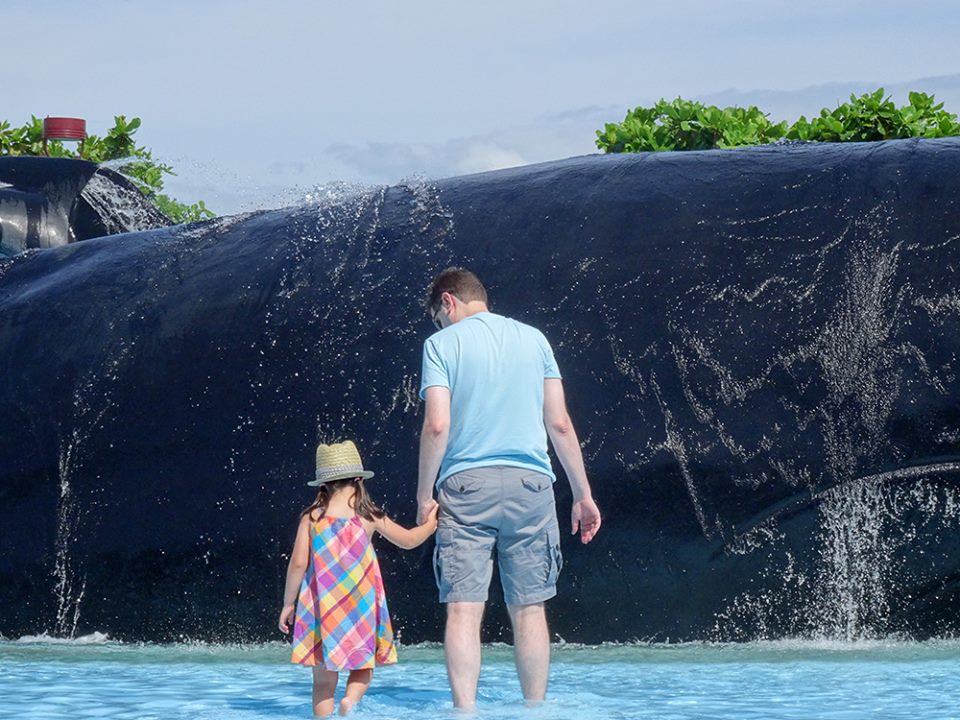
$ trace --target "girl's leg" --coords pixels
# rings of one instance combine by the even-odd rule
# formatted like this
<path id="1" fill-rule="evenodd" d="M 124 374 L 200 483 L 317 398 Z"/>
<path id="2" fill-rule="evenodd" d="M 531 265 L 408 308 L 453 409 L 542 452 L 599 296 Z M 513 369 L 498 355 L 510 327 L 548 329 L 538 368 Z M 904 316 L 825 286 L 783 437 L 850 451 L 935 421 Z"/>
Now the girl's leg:
<path id="1" fill-rule="evenodd" d="M 347 715 L 366 692 L 370 684 L 373 673 L 372 669 L 351 670 L 348 677 L 345 697 L 341 700 L 340 707 L 340 715 Z"/>
<path id="2" fill-rule="evenodd" d="M 334 695 L 338 680 L 338 673 L 315 665 L 313 671 L 313 683 L 312 696 L 313 712 L 315 716 L 321 717 L 331 715 L 334 709 Z"/>

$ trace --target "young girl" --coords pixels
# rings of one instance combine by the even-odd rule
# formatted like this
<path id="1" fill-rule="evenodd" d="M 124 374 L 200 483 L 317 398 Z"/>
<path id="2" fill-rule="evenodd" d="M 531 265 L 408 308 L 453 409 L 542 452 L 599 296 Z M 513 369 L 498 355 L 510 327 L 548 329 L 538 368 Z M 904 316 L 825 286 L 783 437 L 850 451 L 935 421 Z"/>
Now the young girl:
<path id="1" fill-rule="evenodd" d="M 287 572 L 283 606 L 279 618 L 279 628 L 287 634 L 293 624 L 292 662 L 313 667 L 313 714 L 326 716 L 333 712 L 334 694 L 341 669 L 349 671 L 345 695 L 340 704 L 340 714 L 345 716 L 367 691 L 375 665 L 396 664 L 397 656 L 379 565 L 371 541 L 375 531 L 405 550 L 419 546 L 437 529 L 436 508 L 423 525 L 407 530 L 389 519 L 370 499 L 363 483 L 375 474 L 364 469 L 353 441 L 330 445 L 320 445 L 317 450 L 316 480 L 306 483 L 320 488 L 314 502 L 302 512 Z"/>

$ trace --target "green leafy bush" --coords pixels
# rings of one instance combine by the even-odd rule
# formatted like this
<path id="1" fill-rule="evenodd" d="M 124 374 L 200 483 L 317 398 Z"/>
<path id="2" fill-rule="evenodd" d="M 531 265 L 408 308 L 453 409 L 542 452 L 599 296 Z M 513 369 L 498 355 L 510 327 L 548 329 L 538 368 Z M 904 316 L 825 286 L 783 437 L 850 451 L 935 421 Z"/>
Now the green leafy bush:
<path id="1" fill-rule="evenodd" d="M 639 107 L 629 111 L 623 123 L 607 123 L 597 134 L 597 147 L 606 152 L 633 152 L 675 150 L 699 150 L 771 143 L 780 139 L 833 142 L 879 140 L 914 137 L 940 137 L 960 135 L 960 126 L 955 115 L 943 110 L 943 103 L 935 104 L 934 96 L 916 92 L 909 93 L 909 103 L 898 109 L 882 89 L 858 97 L 854 95 L 834 110 L 822 109 L 819 116 L 809 120 L 802 116 L 792 125 L 770 122 L 768 116 L 754 106 L 747 108 L 734 107 L 720 108 L 678 98 L 670 102 L 661 99 L 653 108 Z"/>
<path id="2" fill-rule="evenodd" d="M 629 152 L 679 150 L 698 150 L 764 143 L 783 137 L 786 131 L 786 123 L 774 124 L 754 105 L 746 109 L 738 107 L 720 108 L 678 98 L 672 101 L 661 100 L 652 108 L 638 107 L 628 113 L 624 121 L 618 124 L 608 123 L 603 130 L 597 131 L 597 147 L 608 152 Z"/>
<path id="3" fill-rule="evenodd" d="M 849 102 L 840 105 L 832 111 L 824 107 L 818 116 L 809 121 L 803 116 L 788 130 L 787 137 L 791 139 L 834 142 L 853 141 L 869 141 L 915 137 L 931 138 L 960 135 L 960 126 L 955 115 L 943 110 L 943 103 L 935 104 L 935 96 L 917 92 L 909 92 L 909 103 L 898 109 L 889 97 L 884 98 L 883 88 L 859 97 L 852 95 Z"/>
<path id="4" fill-rule="evenodd" d="M 133 118 L 128 122 L 124 115 L 114 117 L 115 124 L 103 138 L 90 133 L 74 151 L 57 140 L 48 141 L 47 150 L 51 157 L 81 158 L 98 163 L 117 160 L 123 161 L 117 170 L 126 176 L 165 214 L 178 224 L 216 217 L 202 201 L 190 205 L 179 202 L 162 193 L 164 175 L 175 175 L 172 167 L 154 160 L 150 151 L 137 145 L 132 137 L 141 124 L 140 118 Z M 15 128 L 5 121 L 0 121 L 0 155 L 24 155 L 37 156 L 43 154 L 43 120 L 33 116 L 30 122 L 22 127 Z"/>

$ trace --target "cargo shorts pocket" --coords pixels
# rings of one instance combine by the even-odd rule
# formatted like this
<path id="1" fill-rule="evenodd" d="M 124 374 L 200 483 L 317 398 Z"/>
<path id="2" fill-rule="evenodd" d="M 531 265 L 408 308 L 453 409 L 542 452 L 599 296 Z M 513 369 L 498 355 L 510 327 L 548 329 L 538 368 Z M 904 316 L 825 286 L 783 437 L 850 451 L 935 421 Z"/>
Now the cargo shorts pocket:
<path id="1" fill-rule="evenodd" d="M 563 565 L 563 558 L 560 543 L 560 534 L 559 527 L 553 527 L 548 530 L 547 536 L 548 540 L 548 568 L 546 581 L 548 585 L 555 585 Z"/>
<path id="2" fill-rule="evenodd" d="M 492 556 L 490 550 L 482 548 L 464 547 L 463 541 L 458 541 L 449 529 L 441 528 L 433 556 L 434 575 L 441 602 L 455 601 L 485 601 L 492 571 Z"/>
<path id="3" fill-rule="evenodd" d="M 520 478 L 521 485 L 517 498 L 526 508 L 542 510 L 555 503 L 553 487 L 553 482 L 550 477 L 540 473 L 529 473 Z"/>
<path id="4" fill-rule="evenodd" d="M 448 528 L 439 528 L 437 535 L 437 541 L 434 549 L 433 558 L 434 575 L 438 589 L 443 593 L 445 585 L 448 592 L 452 585 L 463 578 L 467 571 L 465 563 L 459 562 L 463 557 L 456 552 L 454 541 L 455 536 L 453 531 Z"/>
<path id="5" fill-rule="evenodd" d="M 435 580 L 441 599 L 452 592 L 454 586 L 462 574 L 458 572 L 458 567 L 455 555 L 450 552 L 450 548 L 442 549 L 439 545 L 435 547 L 433 557 L 433 564 Z"/>
<path id="6" fill-rule="evenodd" d="M 553 483 L 550 477 L 540 473 L 533 473 L 533 474 L 522 476 L 521 481 L 522 485 L 529 491 L 533 493 L 538 493 L 551 488 Z"/>
<path id="7" fill-rule="evenodd" d="M 435 546 L 433 553 L 433 566 L 435 581 L 438 590 L 442 590 L 441 579 L 441 573 L 440 550 L 439 546 Z"/>
<path id="8" fill-rule="evenodd" d="M 545 532 L 537 538 L 537 542 L 524 550 L 500 554 L 500 568 L 505 600 L 509 604 L 529 604 L 546 600 L 556 595 L 556 584 L 563 562 L 560 546 L 560 536 L 559 527 L 548 527 Z"/>
<path id="9" fill-rule="evenodd" d="M 441 486 L 441 490 L 449 496 L 457 497 L 474 493 L 484 485 L 484 479 L 477 475 L 473 474 L 468 471 L 453 475 L 444 480 Z"/>
<path id="10" fill-rule="evenodd" d="M 469 524 L 484 485 L 483 478 L 467 473 L 462 473 L 448 477 L 441 485 L 437 499 L 443 511 L 451 516 L 456 522 Z"/>

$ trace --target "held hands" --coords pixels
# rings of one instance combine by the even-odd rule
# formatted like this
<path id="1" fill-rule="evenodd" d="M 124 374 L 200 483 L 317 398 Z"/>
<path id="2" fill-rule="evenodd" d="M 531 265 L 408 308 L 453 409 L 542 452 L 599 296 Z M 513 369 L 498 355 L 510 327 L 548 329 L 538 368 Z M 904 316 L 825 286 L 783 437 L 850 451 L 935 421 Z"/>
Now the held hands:
<path id="1" fill-rule="evenodd" d="M 425 520 L 420 525 L 429 527 L 431 534 L 437 530 L 438 522 L 439 504 L 432 500 L 432 505 L 427 512 Z M 423 512 L 422 507 L 421 505 L 421 512 Z"/>
<path id="2" fill-rule="evenodd" d="M 571 533 L 576 534 L 579 528 L 581 536 L 581 542 L 585 544 L 589 543 L 596 534 L 601 525 L 601 518 L 600 511 L 591 497 L 586 497 L 579 501 L 573 503 L 571 515 L 572 528 Z"/>
<path id="3" fill-rule="evenodd" d="M 295 611 L 295 607 L 292 603 L 283 607 L 280 613 L 278 624 L 279 629 L 284 633 L 289 633 L 292 627 Z"/>
<path id="4" fill-rule="evenodd" d="M 429 521 L 431 514 L 433 514 L 434 523 L 436 520 L 436 514 L 439 509 L 438 503 L 432 498 L 419 504 L 417 519 L 417 525 L 423 525 Z"/>
<path id="5" fill-rule="evenodd" d="M 394 544 L 403 549 L 413 549 L 423 544 L 437 529 L 437 518 L 439 506 L 434 502 L 423 518 L 418 518 L 418 524 L 412 528 L 407 528 L 398 524 L 385 516 L 377 521 L 376 527 L 377 531 Z"/>

